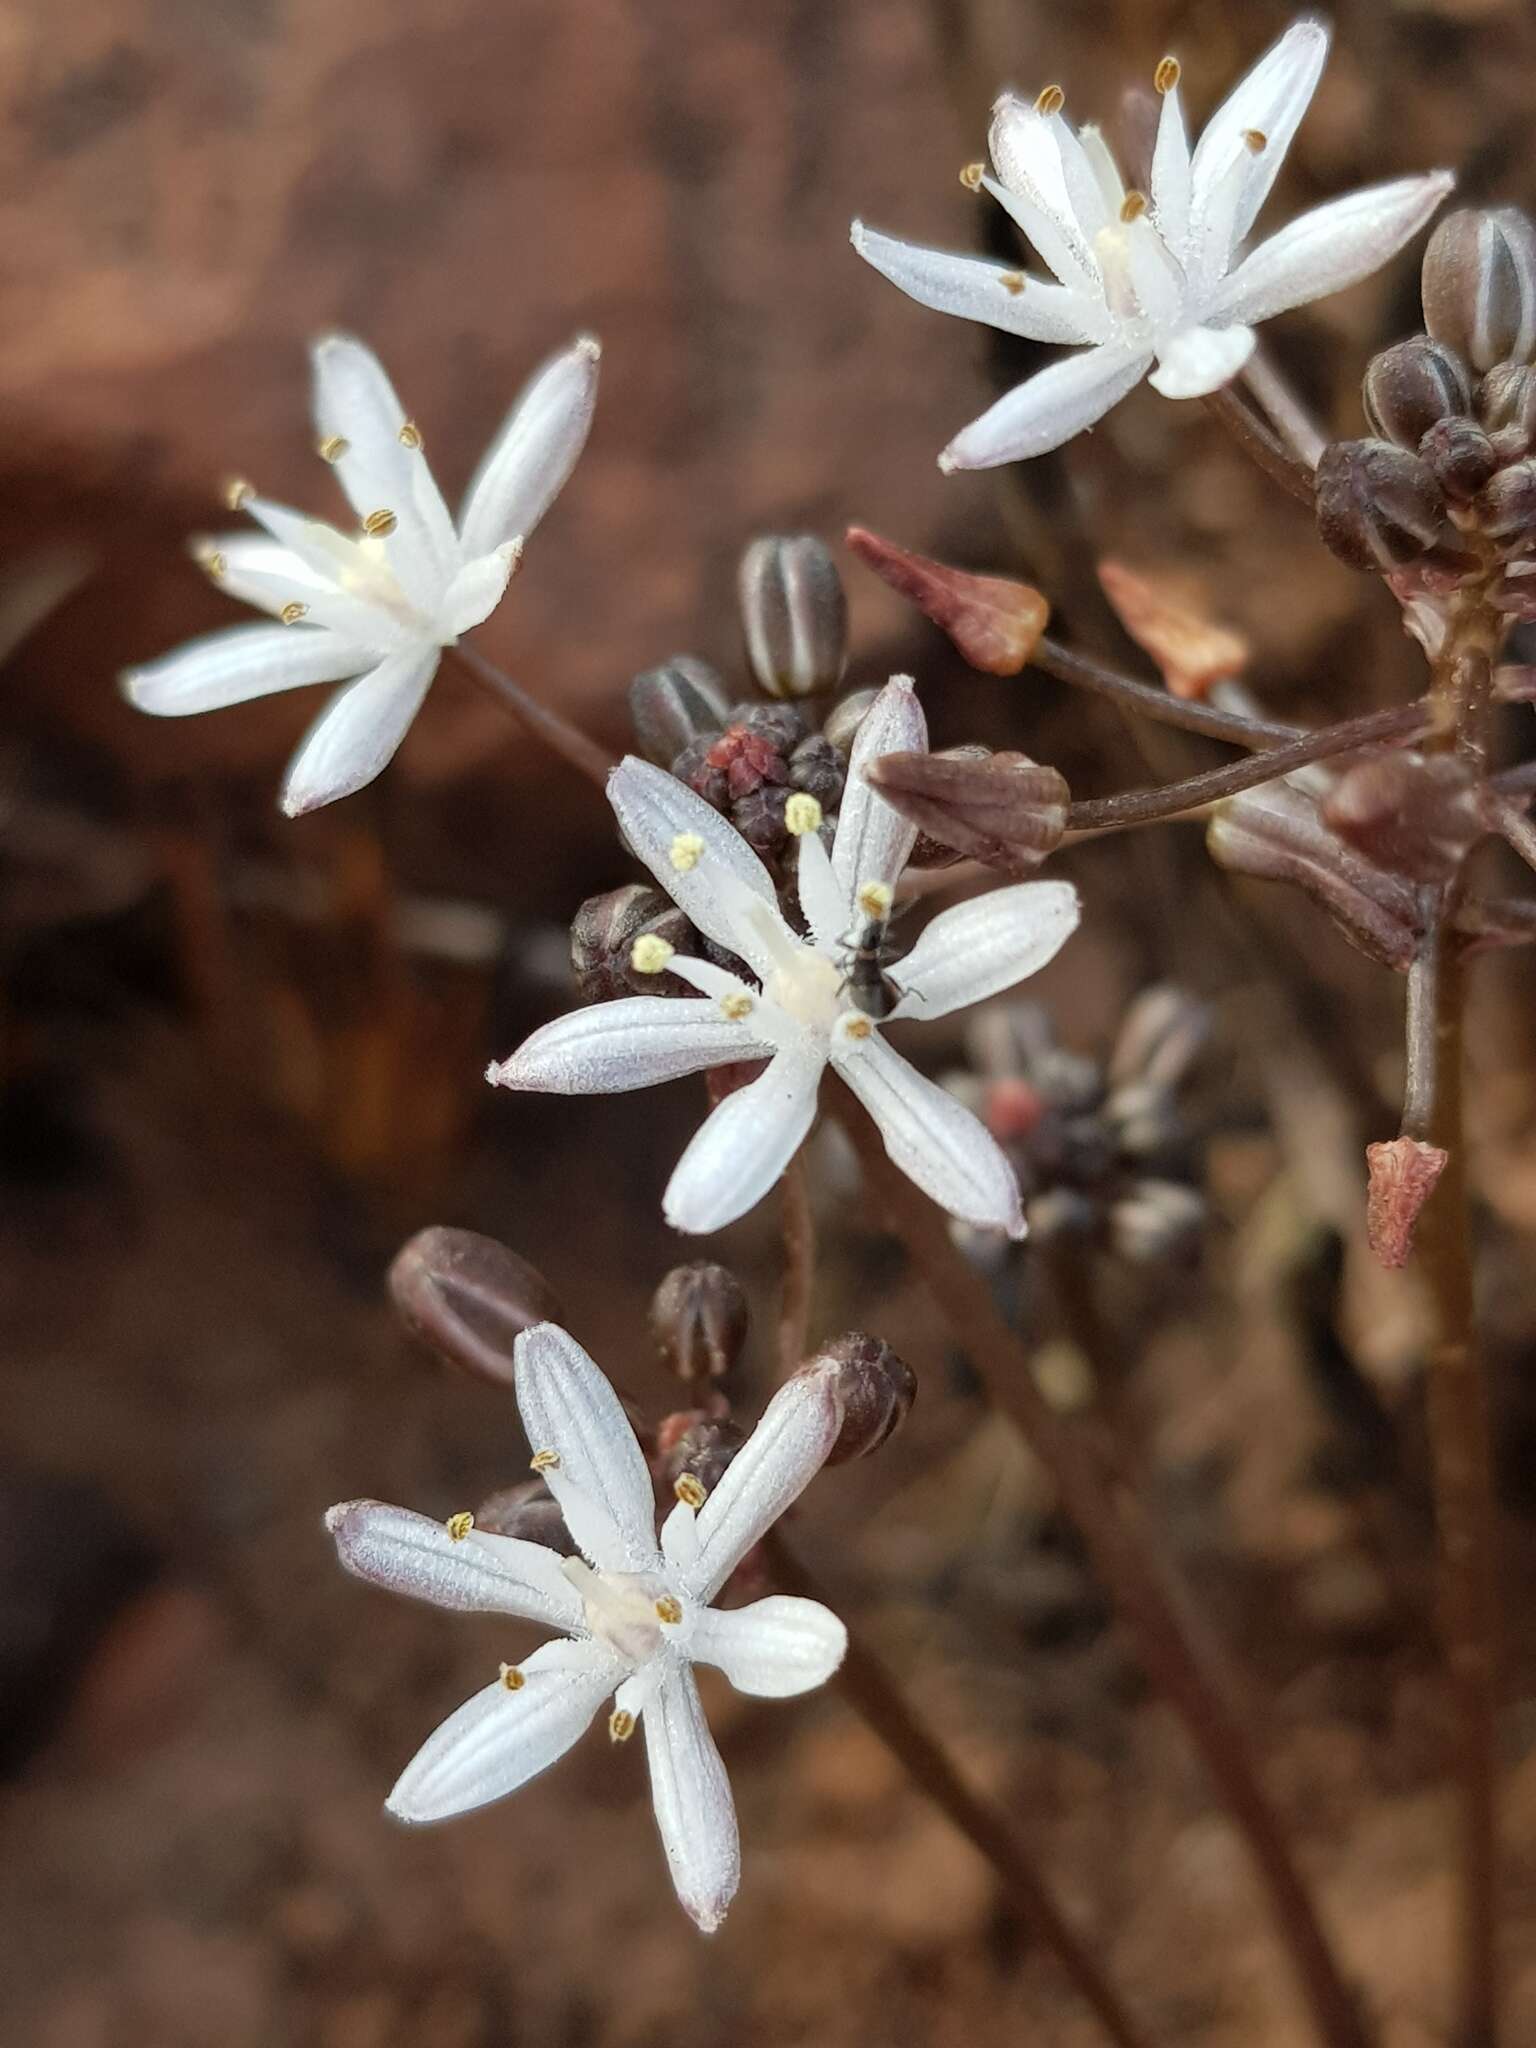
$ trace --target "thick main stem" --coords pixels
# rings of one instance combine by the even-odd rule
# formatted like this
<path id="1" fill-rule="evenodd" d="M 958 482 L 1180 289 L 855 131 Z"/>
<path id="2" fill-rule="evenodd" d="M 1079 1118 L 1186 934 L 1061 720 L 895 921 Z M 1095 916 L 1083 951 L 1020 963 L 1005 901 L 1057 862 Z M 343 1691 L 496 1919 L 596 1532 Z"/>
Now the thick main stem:
<path id="1" fill-rule="evenodd" d="M 514 680 L 472 646 L 460 640 L 452 650 L 458 658 L 528 732 L 538 738 L 604 791 L 616 761 L 601 747 L 563 717 L 536 701 Z"/>
<path id="2" fill-rule="evenodd" d="M 1294 1861 L 1284 1825 L 1263 1789 L 1247 1744 L 1244 1710 L 1220 1649 L 1207 1635 L 1106 1442 L 1051 1410 L 1035 1386 L 1028 1354 L 951 1241 L 941 1215 L 887 1158 L 878 1132 L 862 1108 L 840 1103 L 839 1116 L 858 1152 L 865 1182 L 910 1255 L 998 1408 L 1010 1417 L 1052 1476 L 1064 1507 L 1087 1542 L 1099 1575 L 1132 1633 L 1145 1666 L 1181 1716 L 1249 1849 L 1266 1889 L 1320 2039 L 1331 2048 L 1368 2048 L 1371 2036 L 1324 1934 Z"/>
<path id="3" fill-rule="evenodd" d="M 1090 1949 L 1066 1919 L 1034 1861 L 1005 1815 L 967 1786 L 940 1741 L 907 1702 L 890 1671 L 854 1630 L 849 1631 L 846 1655 L 838 1674 L 838 1686 L 870 1729 L 894 1755 L 917 1784 L 1000 1875 L 1008 1904 L 1054 1951 L 1062 1967 L 1117 2048 L 1150 2048 L 1150 2038 L 1130 2016 Z M 764 1541 L 775 1581 L 788 1593 L 827 1602 L 822 1588 L 775 1529 Z"/>

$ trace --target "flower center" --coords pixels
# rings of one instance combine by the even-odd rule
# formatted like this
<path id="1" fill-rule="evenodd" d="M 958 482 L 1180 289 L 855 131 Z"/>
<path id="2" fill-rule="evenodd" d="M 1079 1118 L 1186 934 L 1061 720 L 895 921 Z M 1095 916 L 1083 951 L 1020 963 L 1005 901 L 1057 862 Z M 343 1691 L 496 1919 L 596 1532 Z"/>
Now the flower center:
<path id="1" fill-rule="evenodd" d="M 812 945 L 801 944 L 792 959 L 787 959 L 769 977 L 764 993 L 796 1021 L 817 1032 L 829 1034 L 843 1005 L 841 998 L 843 978 L 836 964 Z"/>
<path id="2" fill-rule="evenodd" d="M 595 1570 L 579 1558 L 566 1559 L 561 1569 L 582 1597 L 585 1620 L 594 1637 L 611 1647 L 618 1655 L 637 1665 L 648 1661 L 658 1650 L 666 1621 L 682 1619 L 682 1609 L 663 1580 L 649 1574 L 634 1574 Z"/>

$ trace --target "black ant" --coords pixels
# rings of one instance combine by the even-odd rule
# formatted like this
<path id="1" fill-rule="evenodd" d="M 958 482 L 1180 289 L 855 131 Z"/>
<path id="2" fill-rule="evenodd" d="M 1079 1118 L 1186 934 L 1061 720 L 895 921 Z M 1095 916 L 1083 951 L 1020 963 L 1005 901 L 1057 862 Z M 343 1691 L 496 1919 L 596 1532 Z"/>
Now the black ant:
<path id="1" fill-rule="evenodd" d="M 847 969 L 839 988 L 850 991 L 853 1004 L 862 1014 L 877 1022 L 891 1015 L 903 993 L 886 971 L 891 963 L 890 930 L 893 921 L 889 914 L 878 916 L 868 915 L 868 906 L 862 906 L 866 912 L 863 923 L 853 928 L 858 934 L 856 942 L 851 935 L 842 941 L 847 961 Z"/>

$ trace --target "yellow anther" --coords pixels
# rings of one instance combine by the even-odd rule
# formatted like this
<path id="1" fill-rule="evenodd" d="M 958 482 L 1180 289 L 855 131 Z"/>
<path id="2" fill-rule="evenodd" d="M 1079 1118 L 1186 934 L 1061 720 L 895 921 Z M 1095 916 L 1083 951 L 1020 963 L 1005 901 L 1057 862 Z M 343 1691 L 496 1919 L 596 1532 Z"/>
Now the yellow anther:
<path id="1" fill-rule="evenodd" d="M 395 513 L 387 508 L 382 508 L 369 513 L 362 522 L 362 530 L 366 536 L 377 539 L 386 538 L 396 530 L 398 523 Z"/>
<path id="2" fill-rule="evenodd" d="M 1005 291 L 1014 296 L 1018 296 L 1024 291 L 1026 284 L 1025 273 L 1014 271 L 1001 273 L 999 281 Z"/>
<path id="3" fill-rule="evenodd" d="M 1119 215 L 1121 222 L 1128 224 L 1140 218 L 1148 211 L 1148 201 L 1146 195 L 1138 190 L 1132 189 L 1127 191 L 1121 203 Z"/>
<path id="4" fill-rule="evenodd" d="M 229 480 L 224 488 L 224 501 L 231 511 L 241 511 L 256 494 L 254 486 L 245 479 L 238 478 Z"/>
<path id="5" fill-rule="evenodd" d="M 199 557 L 200 563 L 208 575 L 215 581 L 222 579 L 228 572 L 228 563 L 227 556 L 219 550 L 210 548 Z"/>
<path id="6" fill-rule="evenodd" d="M 321 459 L 330 464 L 338 463 L 349 451 L 350 443 L 346 438 L 338 434 L 333 434 L 320 440 L 317 445 L 317 452 Z"/>
<path id="7" fill-rule="evenodd" d="M 408 420 L 399 429 L 397 437 L 399 444 L 406 449 L 414 451 L 420 450 L 423 445 L 423 437 L 419 428 L 414 421 Z"/>
<path id="8" fill-rule="evenodd" d="M 526 1685 L 526 1674 L 518 1667 L 502 1663 L 499 1668 L 500 1682 L 510 1693 L 520 1690 Z"/>
<path id="9" fill-rule="evenodd" d="M 308 615 L 309 606 L 301 601 L 294 600 L 284 604 L 279 615 L 282 623 L 290 626 L 296 624 Z"/>
<path id="10" fill-rule="evenodd" d="M 1065 94 L 1061 85 L 1052 83 L 1043 88 L 1035 103 L 1035 110 L 1043 116 L 1050 117 L 1060 112 L 1065 102 Z"/>
<path id="11" fill-rule="evenodd" d="M 856 1013 L 848 1016 L 844 1021 L 842 1028 L 845 1037 L 857 1041 L 867 1040 L 872 1034 L 873 1027 L 869 1018 Z"/>
<path id="12" fill-rule="evenodd" d="M 800 837 L 819 832 L 823 821 L 822 806 L 815 797 L 805 792 L 796 792 L 788 798 L 785 811 L 785 823 L 787 831 L 793 836 Z"/>
<path id="13" fill-rule="evenodd" d="M 1154 85 L 1159 95 L 1165 95 L 1170 92 L 1178 85 L 1181 75 L 1181 67 L 1179 61 L 1169 54 L 1159 62 L 1154 73 Z"/>
<path id="14" fill-rule="evenodd" d="M 541 1449 L 535 1452 L 530 1462 L 530 1468 L 539 1474 L 560 1469 L 562 1461 L 560 1455 L 552 1449 Z"/>
<path id="15" fill-rule="evenodd" d="M 467 1538 L 474 1526 L 474 1515 L 468 1511 L 459 1511 L 448 1518 L 445 1525 L 448 1534 L 454 1542 L 461 1542 Z"/>
<path id="16" fill-rule="evenodd" d="M 679 1476 L 674 1485 L 674 1492 L 678 1501 L 696 1511 L 702 1508 L 706 1499 L 706 1491 L 701 1482 L 694 1475 L 685 1473 Z"/>
<path id="17" fill-rule="evenodd" d="M 959 174 L 960 183 L 974 193 L 980 190 L 985 172 L 985 162 L 974 162 L 963 166 Z"/>
<path id="18" fill-rule="evenodd" d="M 675 1625 L 681 1622 L 683 1617 L 683 1609 L 681 1603 L 673 1595 L 665 1595 L 655 1602 L 655 1611 L 659 1619 L 666 1624 Z"/>
<path id="19" fill-rule="evenodd" d="M 860 885 L 856 897 L 857 906 L 868 919 L 884 920 L 889 915 L 893 900 L 893 892 L 889 885 L 876 881 L 867 881 Z"/>
<path id="20" fill-rule="evenodd" d="M 1265 132 L 1256 128 L 1251 128 L 1243 131 L 1243 139 L 1249 151 L 1256 155 L 1262 152 L 1268 146 L 1268 137 Z"/>
<path id="21" fill-rule="evenodd" d="M 700 834 L 692 832 L 681 832 L 674 837 L 669 848 L 669 858 L 672 868 L 679 873 L 693 872 L 705 852 L 705 842 Z"/>
<path id="22" fill-rule="evenodd" d="M 720 998 L 719 1009 L 729 1021 L 741 1022 L 753 1013 L 755 1006 L 753 997 L 745 991 L 732 991 Z"/>
<path id="23" fill-rule="evenodd" d="M 631 965 L 636 972 L 645 975 L 655 975 L 664 972 L 676 949 L 667 941 L 654 933 L 643 933 L 635 941 L 631 950 Z"/>
<path id="24" fill-rule="evenodd" d="M 625 1742 L 632 1736 L 635 1726 L 635 1717 L 630 1711 L 616 1708 L 610 1715 L 608 1726 L 610 1740 L 615 1743 Z"/>

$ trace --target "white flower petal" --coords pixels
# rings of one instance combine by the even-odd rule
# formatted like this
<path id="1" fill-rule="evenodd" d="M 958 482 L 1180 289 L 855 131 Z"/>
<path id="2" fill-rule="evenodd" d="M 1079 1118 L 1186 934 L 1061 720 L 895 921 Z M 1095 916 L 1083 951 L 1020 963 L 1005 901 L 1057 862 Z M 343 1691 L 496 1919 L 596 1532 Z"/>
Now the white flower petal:
<path id="1" fill-rule="evenodd" d="M 538 1029 L 508 1059 L 486 1071 L 492 1085 L 570 1095 L 623 1092 L 660 1083 L 745 1058 L 767 1055 L 770 1045 L 756 1041 L 742 1023 L 726 1018 L 714 1000 L 639 996 L 598 1004 L 573 1012 Z"/>
<path id="2" fill-rule="evenodd" d="M 778 947 L 797 943 L 782 921 L 773 880 L 754 850 L 716 810 L 681 781 L 651 764 L 630 756 L 610 775 L 607 792 L 628 844 L 698 929 L 718 944 L 741 955 L 762 976 L 771 970 Z M 703 851 L 690 866 L 675 863 L 672 852 L 679 838 L 694 836 L 703 841 Z M 743 905 L 753 901 L 771 914 L 769 922 L 754 928 Z"/>
<path id="3" fill-rule="evenodd" d="M 1042 370 L 1011 391 L 956 436 L 938 460 L 944 470 L 985 468 L 1050 452 L 1098 420 L 1140 381 L 1153 359 L 1150 352 L 1138 353 L 1107 345 L 1068 357 Z"/>
<path id="4" fill-rule="evenodd" d="M 1057 149 L 1062 178 L 1072 213 L 1087 244 L 1091 249 L 1100 230 L 1113 225 L 1118 216 L 1118 203 L 1111 209 L 1100 167 L 1059 109 L 1052 114 L 1042 117 Z"/>
<path id="5" fill-rule="evenodd" d="M 675 1229 L 695 1234 L 719 1230 L 749 1211 L 778 1180 L 814 1122 L 823 1058 L 818 1051 L 777 1051 L 765 1071 L 745 1087 L 736 1090 L 715 1107 L 684 1152 L 664 1192 L 663 1213 Z"/>
<path id="6" fill-rule="evenodd" d="M 1074 345 L 1105 339 L 1111 327 L 1103 303 L 1079 291 L 1026 276 L 1018 268 L 926 247 L 881 235 L 855 220 L 851 230 L 852 246 L 868 263 L 917 302 L 929 308 L 990 325 L 1002 331 L 1044 342 Z"/>
<path id="7" fill-rule="evenodd" d="M 1036 973 L 1052 959 L 1079 923 L 1080 905 L 1076 889 L 1069 882 L 1035 881 L 986 891 L 939 914 L 926 926 L 910 952 L 891 970 L 891 977 L 904 992 L 892 1017 L 934 1018 L 985 999 Z"/>
<path id="8" fill-rule="evenodd" d="M 460 519 L 461 540 L 466 557 L 486 554 L 512 538 L 528 538 L 565 483 L 586 441 L 596 403 L 600 349 L 596 339 L 586 336 L 545 364 L 520 394 L 484 456 L 466 496 Z"/>
<path id="9" fill-rule="evenodd" d="M 289 767 L 281 798 L 282 810 L 292 818 L 356 792 L 382 772 L 402 743 L 436 673 L 441 649 L 433 643 L 388 656 L 371 671 L 335 696 L 311 729 Z"/>
<path id="10" fill-rule="evenodd" d="M 1176 400 L 1199 398 L 1226 385 L 1239 373 L 1253 353 L 1258 338 L 1250 326 L 1238 325 L 1225 327 L 1197 327 L 1184 330 L 1163 344 L 1149 382 L 1164 396 Z"/>
<path id="11" fill-rule="evenodd" d="M 840 936 L 845 935 L 858 914 L 857 892 L 870 882 L 894 889 L 916 837 L 916 829 L 868 783 L 864 771 L 872 762 L 891 752 L 926 752 L 927 724 L 911 677 L 892 676 L 859 725 L 850 758 L 831 856 L 831 866 L 843 908 Z"/>
<path id="12" fill-rule="evenodd" d="M 372 664 L 373 656 L 334 633 L 320 628 L 241 625 L 206 634 L 155 660 L 123 672 L 123 691 L 138 709 L 161 716 L 180 716 L 222 708 L 293 688 L 341 680 Z"/>
<path id="13" fill-rule="evenodd" d="M 797 891 L 801 911 L 816 943 L 825 951 L 847 942 L 852 928 L 849 903 L 835 873 L 824 840 L 819 832 L 805 835 L 798 841 L 797 866 Z"/>
<path id="14" fill-rule="evenodd" d="M 1452 173 L 1441 171 L 1402 179 L 1352 193 L 1301 215 L 1245 257 L 1211 303 L 1209 318 L 1254 323 L 1347 287 L 1381 267 L 1426 224 L 1454 182 Z"/>
<path id="15" fill-rule="evenodd" d="M 541 1475 L 562 1508 L 571 1535 L 598 1569 L 646 1571 L 658 1564 L 654 1485 L 635 1433 L 612 1386 L 581 1346 L 560 1327 L 546 1321 L 518 1335 L 514 1347 L 514 1378 L 519 1409 L 532 1452 L 553 1452 L 556 1458 Z"/>
<path id="16" fill-rule="evenodd" d="M 709 997 L 741 1034 L 735 1059 L 751 1059 L 769 1050 L 808 1050 L 811 1040 L 807 1028 L 756 988 L 714 963 L 678 954 L 668 964 L 668 971 Z M 746 1005 L 741 1018 L 732 1020 L 722 1006 L 728 1002 Z"/>
<path id="17" fill-rule="evenodd" d="M 789 1697 L 814 1689 L 827 1681 L 841 1664 L 848 1643 L 845 1625 L 821 1603 L 793 1596 L 769 1596 L 736 1610 L 707 1609 L 697 1617 L 689 1643 L 689 1658 L 718 1667 L 738 1691 L 759 1697 Z"/>
<path id="18" fill-rule="evenodd" d="M 388 1811 L 409 1824 L 438 1821 L 478 1808 L 511 1793 L 558 1760 L 582 1735 L 627 1668 L 619 1659 L 593 1642 L 544 1644 L 517 1667 L 524 1682 L 514 1690 L 500 1678 L 473 1696 L 431 1735 L 404 1771 L 386 1801 Z"/>
<path id="19" fill-rule="evenodd" d="M 1100 290 L 1099 269 L 1071 205 L 1057 144 L 1046 121 L 1030 104 L 1006 93 L 995 103 L 988 147 L 998 178 L 982 180 L 986 188 L 1005 208 L 1062 284 L 1082 287 L 1095 294 Z"/>
<path id="20" fill-rule="evenodd" d="M 655 1815 L 676 1893 L 685 1909 L 704 1933 L 713 1932 L 721 1923 L 740 1881 L 739 1837 L 729 1782 L 707 1725 L 695 1681 L 686 1667 L 669 1669 L 645 1709 L 643 1717 Z"/>
<path id="21" fill-rule="evenodd" d="M 252 500 L 252 511 L 259 506 L 284 535 L 236 533 L 197 547 L 205 565 L 212 553 L 221 558 L 215 585 L 237 599 L 281 618 L 293 604 L 302 604 L 305 624 L 329 627 L 379 657 L 421 643 L 421 630 L 412 631 L 400 618 L 340 585 L 348 573 L 347 557 L 356 555 L 355 545 L 321 522 L 310 521 L 287 508 Z M 303 546 L 292 544 L 302 536 Z"/>
<path id="22" fill-rule="evenodd" d="M 1025 1228 L 1017 1181 L 1005 1154 L 977 1118 L 946 1091 L 924 1078 L 874 1031 L 861 1040 L 843 1039 L 834 1044 L 833 1064 L 874 1118 L 891 1160 L 945 1210 L 965 1222 L 1023 1237 Z"/>
<path id="23" fill-rule="evenodd" d="M 674 1530 L 668 1557 L 690 1597 L 707 1605 L 744 1557 L 817 1475 L 836 1441 L 845 1419 L 836 1366 L 827 1363 L 813 1370 L 796 1373 L 775 1392 L 759 1422 L 697 1514 L 692 1537 L 692 1557 L 686 1556 L 682 1528 Z"/>
<path id="24" fill-rule="evenodd" d="M 1162 98 L 1150 177 L 1150 194 L 1156 227 L 1170 247 L 1180 248 L 1188 234 L 1191 198 L 1191 157 L 1179 90 L 1176 83 Z"/>
<path id="25" fill-rule="evenodd" d="M 492 552 L 469 561 L 456 574 L 443 596 L 439 616 L 444 632 L 457 636 L 484 622 L 500 603 L 521 556 L 521 541 L 510 541 Z"/>
<path id="26" fill-rule="evenodd" d="M 457 1541 L 443 1524 L 408 1510 L 372 1500 L 356 1500 L 331 1508 L 324 1519 L 345 1569 L 369 1583 L 455 1611 L 507 1613 L 539 1621 L 569 1633 L 585 1630 L 582 1601 L 562 1570 L 562 1557 L 544 1546 L 475 1530 Z"/>
<path id="27" fill-rule="evenodd" d="M 1294 23 L 1236 86 L 1207 124 L 1195 149 L 1191 167 L 1194 215 L 1199 218 L 1214 190 L 1234 162 L 1244 157 L 1250 167 L 1244 177 L 1241 199 L 1231 219 L 1230 237 L 1220 255 L 1222 260 L 1246 236 L 1275 179 L 1319 81 L 1328 55 L 1329 31 L 1323 22 L 1309 18 Z M 1256 151 L 1250 147 L 1249 137 L 1262 136 L 1264 145 Z"/>

